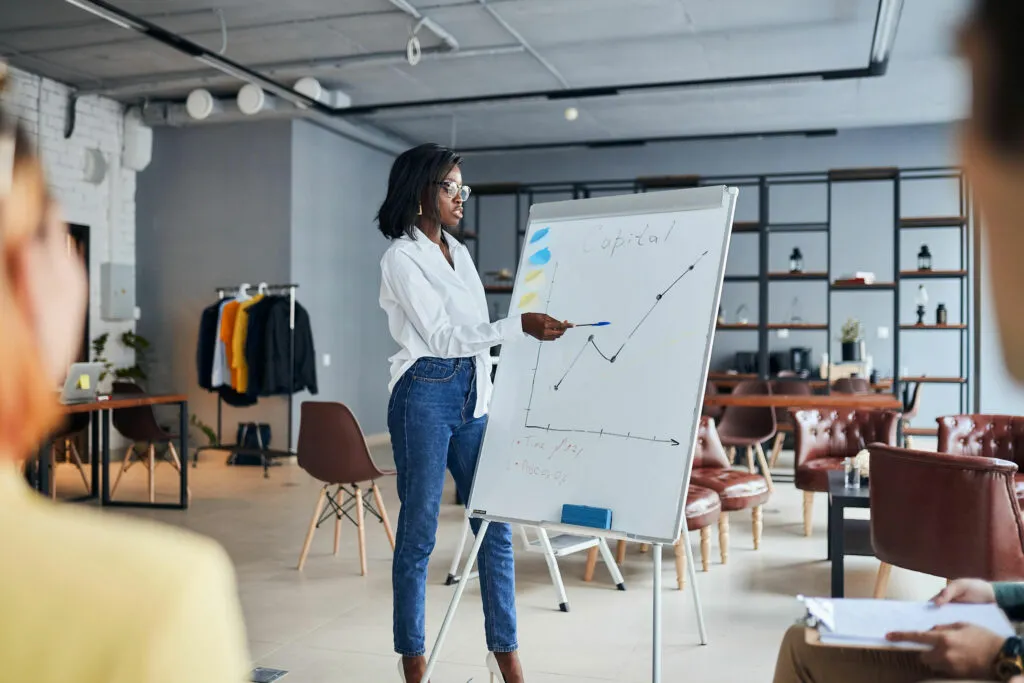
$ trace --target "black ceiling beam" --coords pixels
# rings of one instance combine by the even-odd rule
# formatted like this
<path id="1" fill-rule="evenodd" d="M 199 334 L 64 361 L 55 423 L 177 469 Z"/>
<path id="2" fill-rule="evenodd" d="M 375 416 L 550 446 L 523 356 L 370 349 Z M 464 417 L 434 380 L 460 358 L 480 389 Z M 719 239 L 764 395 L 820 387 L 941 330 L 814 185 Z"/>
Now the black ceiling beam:
<path id="1" fill-rule="evenodd" d="M 799 72 L 647 83 L 636 83 L 611 86 L 533 91 L 375 104 L 343 108 L 331 107 L 295 91 L 290 87 L 272 78 L 234 61 L 118 7 L 105 0 L 84 0 L 131 24 L 131 28 L 171 48 L 204 62 L 209 66 L 222 65 L 221 70 L 250 81 L 300 106 L 329 116 L 340 117 L 365 116 L 388 111 L 473 104 L 504 102 L 528 99 L 562 100 L 607 97 L 639 92 L 714 86 L 731 86 L 757 84 L 791 80 L 842 80 L 877 77 L 885 74 L 888 66 L 889 52 L 879 62 L 873 59 L 884 0 L 879 1 L 868 64 L 862 68 Z"/>
<path id="2" fill-rule="evenodd" d="M 534 151 L 579 148 L 594 149 L 643 146 L 647 144 L 661 143 L 762 138 L 795 137 L 832 137 L 838 134 L 837 129 L 810 129 L 803 130 L 757 132 L 679 136 L 668 136 L 613 140 L 585 140 L 570 142 L 540 143 L 500 146 L 460 147 L 459 152 L 463 154 Z"/>

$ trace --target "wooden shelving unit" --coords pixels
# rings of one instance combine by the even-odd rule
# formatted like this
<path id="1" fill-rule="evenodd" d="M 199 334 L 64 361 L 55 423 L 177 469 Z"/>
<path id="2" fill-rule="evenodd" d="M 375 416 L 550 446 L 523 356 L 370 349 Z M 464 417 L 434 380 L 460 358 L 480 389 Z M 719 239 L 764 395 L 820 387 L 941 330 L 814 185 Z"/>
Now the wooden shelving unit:
<path id="1" fill-rule="evenodd" d="M 900 279 L 946 279 L 965 278 L 969 275 L 967 270 L 910 270 L 906 271 L 900 271 Z"/>
<path id="2" fill-rule="evenodd" d="M 770 330 L 805 330 L 824 331 L 828 329 L 828 325 L 824 323 L 769 323 L 766 327 Z"/>
<path id="3" fill-rule="evenodd" d="M 826 281 L 830 278 L 828 272 L 782 272 L 770 272 L 768 275 L 769 280 L 776 281 L 785 281 L 789 280 L 802 281 L 813 281 L 817 280 Z"/>
<path id="4" fill-rule="evenodd" d="M 911 217 L 901 218 L 899 224 L 899 228 L 917 228 L 954 227 L 962 227 L 967 225 L 968 221 L 966 217 L 962 216 L 945 216 L 943 217 L 934 216 L 930 217 Z"/>
<path id="5" fill-rule="evenodd" d="M 900 330 L 917 330 L 921 331 L 934 330 L 967 330 L 967 325 L 963 323 L 954 323 L 945 325 L 925 324 L 920 325 L 916 324 L 900 324 Z"/>
<path id="6" fill-rule="evenodd" d="M 759 329 L 759 325 L 756 323 L 716 323 L 716 329 L 721 330 L 744 330 L 755 331 Z"/>

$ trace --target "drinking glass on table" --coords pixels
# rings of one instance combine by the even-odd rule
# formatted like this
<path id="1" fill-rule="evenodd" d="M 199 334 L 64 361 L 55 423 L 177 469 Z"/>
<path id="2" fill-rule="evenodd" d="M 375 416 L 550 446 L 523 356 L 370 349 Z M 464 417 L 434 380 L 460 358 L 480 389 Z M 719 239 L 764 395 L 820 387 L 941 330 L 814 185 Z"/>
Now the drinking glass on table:
<path id="1" fill-rule="evenodd" d="M 850 489 L 858 489 L 860 486 L 860 469 L 854 457 L 847 457 L 844 461 L 844 474 L 845 488 Z"/>

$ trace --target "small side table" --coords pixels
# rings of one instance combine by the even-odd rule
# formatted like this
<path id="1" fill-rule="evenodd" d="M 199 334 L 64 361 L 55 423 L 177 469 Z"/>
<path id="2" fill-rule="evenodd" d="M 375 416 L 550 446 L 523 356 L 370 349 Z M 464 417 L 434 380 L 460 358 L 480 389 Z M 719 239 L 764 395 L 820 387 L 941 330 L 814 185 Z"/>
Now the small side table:
<path id="1" fill-rule="evenodd" d="M 846 508 L 870 508 L 870 498 L 869 487 L 865 484 L 856 489 L 846 489 L 845 484 L 845 475 L 843 471 L 829 472 L 829 526 L 828 539 L 831 562 L 831 597 L 836 598 L 844 598 L 844 557 L 848 555 L 861 556 L 874 556 L 870 533 L 870 524 L 869 520 L 846 519 L 844 512 Z"/>

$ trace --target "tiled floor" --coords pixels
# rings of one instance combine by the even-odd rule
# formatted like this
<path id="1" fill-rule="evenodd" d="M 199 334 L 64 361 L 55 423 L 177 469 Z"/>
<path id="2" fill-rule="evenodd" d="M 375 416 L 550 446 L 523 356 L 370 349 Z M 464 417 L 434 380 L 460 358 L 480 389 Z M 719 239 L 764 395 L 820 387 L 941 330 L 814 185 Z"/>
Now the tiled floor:
<path id="1" fill-rule="evenodd" d="M 296 562 L 319 486 L 294 463 L 274 468 L 266 481 L 257 467 L 226 467 L 221 457 L 209 453 L 192 473 L 194 502 L 190 511 L 135 512 L 211 536 L 224 545 L 235 562 L 254 664 L 288 670 L 287 683 L 397 680 L 391 634 L 390 549 L 380 524 L 371 524 L 367 531 L 369 574 L 360 578 L 354 526 L 344 526 L 340 555 L 332 556 L 333 525 L 320 529 L 303 573 L 295 571 Z M 733 513 L 729 564 L 723 567 L 718 560 L 717 532 L 713 535 L 711 572 L 697 574 L 710 640 L 708 647 L 699 647 L 691 594 L 676 590 L 672 549 L 664 550 L 664 680 L 725 681 L 770 681 L 778 642 L 783 630 L 800 615 L 794 594 L 827 595 L 829 587 L 829 565 L 825 560 L 825 496 L 817 496 L 814 537 L 802 537 L 800 492 L 781 482 L 764 513 L 764 533 L 761 551 L 752 551 L 749 515 Z M 570 613 L 561 613 L 541 555 L 517 553 L 517 591 L 522 658 L 531 683 L 650 681 L 652 559 L 632 545 L 622 570 L 629 590 L 617 592 L 600 564 L 593 584 L 582 583 L 583 554 L 560 561 L 571 606 Z M 484 638 L 476 584 L 469 586 L 445 649 L 434 683 L 486 681 Z M 437 546 L 428 577 L 427 640 L 436 634 L 453 589 L 442 585 L 460 532 L 462 513 L 448 494 L 443 507 Z M 895 570 L 889 596 L 926 598 L 942 585 L 940 580 Z M 869 596 L 878 564 L 871 558 L 847 558 L 847 596 Z M 146 478 L 143 469 L 129 471 L 118 497 L 142 494 Z M 61 492 L 75 496 L 83 485 L 72 467 L 60 467 Z M 157 472 L 159 495 L 171 498 L 176 474 L 165 464 Z M 381 483 L 393 523 L 399 514 L 393 479 Z M 691 534 L 695 557 L 699 557 L 698 535 Z M 390 454 L 378 451 L 375 456 L 386 462 Z"/>

